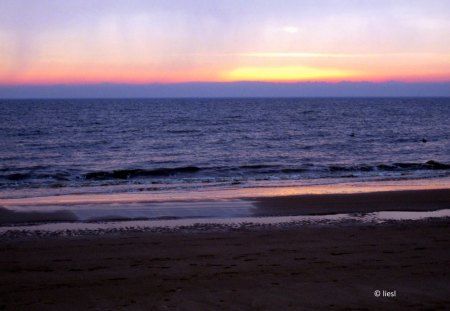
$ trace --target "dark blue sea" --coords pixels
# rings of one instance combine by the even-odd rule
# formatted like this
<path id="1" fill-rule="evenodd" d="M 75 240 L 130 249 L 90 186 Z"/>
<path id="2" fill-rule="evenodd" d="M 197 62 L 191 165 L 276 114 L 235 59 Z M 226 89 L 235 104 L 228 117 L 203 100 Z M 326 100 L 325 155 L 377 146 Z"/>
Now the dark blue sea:
<path id="1" fill-rule="evenodd" d="M 127 99 L 53 100 L 0 100 L 0 191 L 5 198 L 11 190 L 25 189 L 59 189 L 60 193 L 93 187 L 113 192 L 109 186 L 121 185 L 121 190 L 160 190 L 178 188 L 195 189 L 206 187 L 240 187 L 291 182 L 292 184 L 337 183 L 346 180 L 359 181 L 433 178 L 450 176 L 450 98 L 413 98 L 377 99 L 373 98 L 303 99 Z"/>

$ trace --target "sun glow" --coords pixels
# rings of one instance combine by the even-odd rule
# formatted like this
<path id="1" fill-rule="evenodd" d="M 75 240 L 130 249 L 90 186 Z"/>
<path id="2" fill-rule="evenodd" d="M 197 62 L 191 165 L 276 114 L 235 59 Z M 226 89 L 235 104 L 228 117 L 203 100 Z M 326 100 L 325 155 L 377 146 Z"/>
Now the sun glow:
<path id="1" fill-rule="evenodd" d="M 269 81 L 278 82 L 276 81 L 284 82 L 307 81 L 317 80 L 326 81 L 336 81 L 345 79 L 349 80 L 358 76 L 357 72 L 341 70 L 339 69 L 325 69 L 300 66 L 285 66 L 281 67 L 242 67 L 232 70 L 225 75 L 224 80 L 231 81 Z"/>

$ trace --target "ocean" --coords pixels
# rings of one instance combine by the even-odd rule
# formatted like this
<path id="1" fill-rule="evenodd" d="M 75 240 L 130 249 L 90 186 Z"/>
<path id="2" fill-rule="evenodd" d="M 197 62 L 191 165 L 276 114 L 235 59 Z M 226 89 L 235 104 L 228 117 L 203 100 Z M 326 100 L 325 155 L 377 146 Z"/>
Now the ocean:
<path id="1" fill-rule="evenodd" d="M 450 177 L 450 98 L 266 98 L 244 99 L 224 98 L 220 99 L 75 99 L 53 100 L 0 100 L 0 206 L 14 206 L 7 200 L 63 196 L 68 195 L 142 193 L 176 197 L 183 192 L 187 197 L 200 191 L 276 187 L 296 187 L 320 185 L 337 185 L 343 183 L 413 181 Z M 35 205 L 28 203 L 27 208 L 39 209 L 46 204 Z"/>

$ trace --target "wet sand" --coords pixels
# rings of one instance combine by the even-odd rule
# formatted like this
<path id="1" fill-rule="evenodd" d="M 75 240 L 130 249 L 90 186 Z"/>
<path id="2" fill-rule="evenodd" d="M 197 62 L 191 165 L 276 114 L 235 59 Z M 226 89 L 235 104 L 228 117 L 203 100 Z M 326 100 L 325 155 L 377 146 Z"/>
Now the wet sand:
<path id="1" fill-rule="evenodd" d="M 386 224 L 322 225 L 254 230 L 237 229 L 226 232 L 182 233 L 145 233 L 71 238 L 21 239 L 0 242 L 0 309 L 7 310 L 407 310 L 443 310 L 450 305 L 450 250 L 449 218 L 425 221 L 395 222 Z M 395 291 L 396 297 L 374 297 L 374 290 Z"/>
<path id="2" fill-rule="evenodd" d="M 450 189 L 431 189 L 427 190 L 410 190 L 392 191 L 340 194 L 322 194 L 300 195 L 273 197 L 264 197 L 255 199 L 256 208 L 254 212 L 254 216 L 277 216 L 300 215 L 317 215 L 347 213 L 368 213 L 380 211 L 428 211 L 444 209 L 450 209 Z"/>

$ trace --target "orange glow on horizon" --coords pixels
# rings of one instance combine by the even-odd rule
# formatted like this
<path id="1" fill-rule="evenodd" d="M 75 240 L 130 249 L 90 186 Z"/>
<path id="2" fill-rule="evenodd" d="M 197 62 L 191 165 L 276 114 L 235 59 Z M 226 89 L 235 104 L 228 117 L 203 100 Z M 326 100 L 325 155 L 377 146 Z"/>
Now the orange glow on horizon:
<path id="1" fill-rule="evenodd" d="M 203 83 L 222 83 L 245 82 L 262 82 L 279 83 L 326 82 L 330 83 L 349 82 L 360 82 L 379 83 L 395 81 L 395 82 L 414 83 L 433 83 L 450 82 L 450 75 L 440 74 L 424 76 L 418 75 L 414 76 L 400 75 L 394 76 L 362 75 L 346 75 L 342 72 L 339 72 L 335 75 L 325 76 L 327 75 L 319 76 L 323 72 L 318 71 L 314 77 L 312 73 L 301 75 L 282 75 L 282 70 L 271 75 L 266 75 L 260 76 L 258 72 L 263 72 L 266 70 L 254 70 L 245 68 L 241 68 L 230 73 L 225 73 L 221 76 L 211 75 L 180 75 L 169 77 L 136 76 L 130 75 L 109 76 L 100 74 L 96 75 L 90 75 L 74 74 L 64 77 L 57 75 L 31 75 L 14 79 L 0 78 L 0 85 L 7 86 L 34 85 L 79 85 L 85 84 L 90 85 L 107 83 L 114 84 L 133 84 L 137 85 L 154 84 Z"/>
<path id="2" fill-rule="evenodd" d="M 209 81 L 213 82 L 218 81 L 217 75 L 209 70 L 202 69 L 198 69 L 186 71 L 181 70 L 164 72 L 166 71 L 159 72 L 145 68 L 122 68 L 120 67 L 100 68 L 91 67 L 84 70 L 68 68 L 50 68 L 44 71 L 36 70 L 30 71 L 14 77 L 0 77 L 0 84 L 7 85 L 39 85 L 62 84 L 89 84 L 112 83 L 135 84 L 144 84 L 159 83 L 166 84 L 173 83 L 192 82 Z"/>
<path id="3" fill-rule="evenodd" d="M 319 77 L 319 73 L 313 78 L 311 74 L 297 77 L 287 75 L 283 77 L 280 72 L 273 75 L 258 76 L 259 70 L 251 71 L 244 68 L 245 70 L 241 69 L 222 74 L 222 76 L 210 75 L 180 75 L 169 78 L 165 77 L 137 76 L 129 75 L 110 76 L 98 74 L 99 75 L 90 75 L 74 74 L 64 77 L 57 75 L 31 75 L 14 79 L 0 78 L 0 85 L 7 86 L 34 85 L 78 85 L 110 84 L 133 84 L 137 85 L 154 84 L 203 83 L 222 83 L 245 82 L 295 83 L 310 82 L 326 82 L 330 83 L 349 82 L 360 82 L 379 83 L 395 81 L 395 82 L 414 83 L 431 83 L 450 82 L 450 75 L 440 74 L 424 76 L 419 75 L 415 76 L 410 76 L 400 75 L 396 76 L 360 75 L 346 75 L 340 72 L 336 75 L 332 76 L 328 76 L 324 75 Z"/>
<path id="4" fill-rule="evenodd" d="M 39 62 L 19 72 L 8 72 L 5 68 L 0 68 L 0 85 L 99 84 L 104 83 L 121 84 L 152 84 L 157 83 L 164 84 L 198 82 L 238 82 L 243 81 L 285 83 L 308 82 L 384 82 L 388 81 L 409 82 L 450 82 L 450 63 L 443 55 L 422 57 L 410 55 L 399 56 L 391 55 L 382 56 L 371 54 L 365 55 L 361 54 L 293 53 L 240 53 L 224 56 L 219 59 L 217 55 L 202 55 L 202 62 L 177 65 L 173 64 L 148 64 L 130 63 L 110 60 L 106 63 L 84 62 L 77 62 L 71 59 L 54 63 L 50 60 Z"/>

